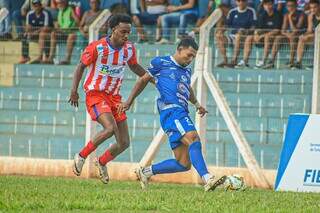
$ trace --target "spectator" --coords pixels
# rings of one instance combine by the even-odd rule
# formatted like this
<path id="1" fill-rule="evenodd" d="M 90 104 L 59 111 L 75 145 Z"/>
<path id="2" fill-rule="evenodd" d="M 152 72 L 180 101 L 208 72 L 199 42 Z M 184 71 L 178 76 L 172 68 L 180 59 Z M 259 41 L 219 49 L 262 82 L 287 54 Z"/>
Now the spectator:
<path id="1" fill-rule="evenodd" d="M 52 33 L 51 31 L 50 53 L 49 58 L 46 62 L 46 63 L 53 64 L 53 60 L 55 56 L 55 55 L 57 40 L 60 42 L 62 41 L 66 41 L 67 47 L 67 51 L 66 58 L 59 63 L 62 64 L 70 64 L 72 51 L 76 40 L 76 36 L 75 31 L 76 27 L 79 25 L 80 21 L 78 17 L 72 7 L 68 5 L 68 1 L 66 0 L 57 0 L 58 8 L 59 8 L 58 17 L 58 23 L 54 31 Z"/>
<path id="2" fill-rule="evenodd" d="M 185 36 L 186 32 L 186 28 L 188 23 L 192 21 L 196 21 L 198 13 L 197 4 L 197 0 L 181 0 L 182 4 L 178 6 L 170 5 L 167 8 L 167 12 L 169 13 L 162 16 L 161 17 L 161 21 L 162 33 L 163 37 L 162 38 L 158 43 L 159 44 L 164 44 L 169 43 L 170 33 L 170 28 L 174 25 L 179 25 L 179 37 Z"/>
<path id="3" fill-rule="evenodd" d="M 0 0 L 0 11 L 1 9 L 2 13 L 7 14 L 4 18 L 3 16 L 1 21 L 0 19 L 0 40 L 7 40 L 12 38 L 11 31 L 11 23 L 9 11 L 10 9 L 9 0 Z"/>
<path id="4" fill-rule="evenodd" d="M 255 11 L 253 8 L 247 6 L 247 0 L 237 0 L 237 7 L 229 11 L 227 18 L 227 27 L 231 29 L 231 33 L 227 37 L 223 34 L 216 34 L 217 45 L 221 53 L 223 58 L 223 62 L 218 65 L 218 67 L 234 67 L 237 63 L 237 59 L 240 52 L 240 48 L 241 44 L 246 37 L 251 34 L 256 24 L 257 19 Z M 234 46 L 234 50 L 232 60 L 229 65 L 226 53 L 226 45 L 232 42 Z"/>
<path id="5" fill-rule="evenodd" d="M 229 8 L 236 8 L 238 6 L 237 1 L 238 0 L 221 0 L 221 4 L 227 5 Z M 254 0 L 248 0 L 247 3 L 247 4 L 249 7 L 253 7 L 254 9 Z"/>
<path id="6" fill-rule="evenodd" d="M 52 18 L 50 12 L 46 10 L 42 7 L 41 0 L 32 0 L 32 10 L 27 13 L 26 22 L 26 31 L 23 36 L 22 41 L 22 55 L 21 59 L 19 63 L 25 63 L 30 60 L 29 53 L 29 41 L 34 41 L 39 40 L 39 56 L 35 60 L 31 62 L 36 64 L 42 62 L 43 53 L 45 53 L 45 57 L 47 58 L 49 54 L 48 48 L 45 48 L 45 41 L 49 40 L 49 35 L 50 31 L 53 26 Z"/>
<path id="7" fill-rule="evenodd" d="M 33 0 L 25 0 L 25 1 L 22 6 L 20 10 L 17 10 L 13 11 L 12 18 L 15 25 L 15 29 L 18 36 L 18 39 L 21 39 L 23 36 L 23 32 L 24 20 L 26 20 L 26 16 L 28 12 L 31 8 L 31 1 Z M 48 7 L 49 5 L 49 0 L 42 0 L 41 2 L 43 7 Z"/>
<path id="8" fill-rule="evenodd" d="M 297 61 L 294 67 L 300 69 L 302 68 L 302 60 L 304 52 L 305 45 L 307 44 L 311 44 L 314 42 L 315 34 L 315 29 L 320 22 L 320 5 L 319 0 L 310 0 L 309 5 L 310 10 L 310 14 L 308 16 L 307 28 L 307 32 L 299 37 L 298 45 L 297 50 Z"/>
<path id="9" fill-rule="evenodd" d="M 101 12 L 100 7 L 100 0 L 90 0 L 90 10 L 85 12 L 80 22 L 80 26 L 79 29 L 82 36 L 87 39 L 89 38 L 89 27 L 92 22 L 99 16 Z"/>
<path id="10" fill-rule="evenodd" d="M 276 37 L 272 48 L 271 58 L 270 60 L 264 68 L 273 68 L 278 51 L 279 48 L 281 44 L 285 43 L 285 42 L 289 44 L 290 48 L 290 56 L 288 64 L 288 68 L 292 68 L 294 64 L 294 59 L 297 43 L 298 37 L 302 30 L 303 30 L 305 21 L 305 16 L 303 12 L 298 10 L 297 9 L 297 4 L 296 0 L 287 0 L 286 6 L 288 11 L 285 15 L 284 18 L 282 27 L 281 34 Z"/>
<path id="11" fill-rule="evenodd" d="M 278 35 L 280 32 L 282 21 L 281 16 L 278 11 L 273 9 L 273 0 L 264 0 L 262 1 L 264 11 L 258 14 L 258 19 L 257 28 L 254 32 L 254 35 L 250 35 L 246 37 L 244 48 L 244 54 L 243 61 L 242 59 L 236 67 L 249 67 L 248 62 L 252 47 L 252 44 L 263 44 L 264 48 L 264 52 L 262 61 L 258 61 L 256 65 L 258 68 L 266 65 L 266 61 L 273 41 L 276 35 Z"/>
<path id="12" fill-rule="evenodd" d="M 136 26 L 140 42 L 144 42 L 147 41 L 143 28 L 143 24 L 148 25 L 157 25 L 157 31 L 159 31 L 161 26 L 160 27 L 160 22 L 159 17 L 165 13 L 166 13 L 168 1 L 166 0 L 140 0 L 141 9 L 139 14 L 133 15 L 133 22 Z M 161 33 L 157 32 L 157 36 Z"/>
<path id="13" fill-rule="evenodd" d="M 187 34 L 190 36 L 194 38 L 195 38 L 195 34 L 199 33 L 199 31 L 200 27 L 211 14 L 216 8 L 217 5 L 216 4 L 215 0 L 211 0 L 208 2 L 207 11 L 206 10 L 205 14 L 203 17 L 199 17 L 199 19 L 197 20 L 195 28 L 190 32 Z M 220 10 L 222 8 L 221 6 Z"/>

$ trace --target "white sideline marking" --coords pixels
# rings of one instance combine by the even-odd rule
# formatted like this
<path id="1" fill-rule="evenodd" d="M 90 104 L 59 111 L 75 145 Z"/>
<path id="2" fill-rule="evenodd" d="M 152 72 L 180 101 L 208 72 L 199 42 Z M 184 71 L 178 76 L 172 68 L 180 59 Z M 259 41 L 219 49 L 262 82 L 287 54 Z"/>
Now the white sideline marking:
<path id="1" fill-rule="evenodd" d="M 33 118 L 34 118 L 33 121 L 33 134 L 37 133 L 36 132 L 37 118 L 36 114 Z"/>
<path id="2" fill-rule="evenodd" d="M 22 93 L 20 90 L 19 95 L 19 102 L 18 106 L 19 110 L 20 111 L 22 107 Z"/>
<path id="3" fill-rule="evenodd" d="M 38 101 L 37 106 L 37 110 L 40 111 L 41 103 L 41 95 L 42 95 L 40 91 L 38 94 Z"/>
<path id="4" fill-rule="evenodd" d="M 31 144 L 32 142 L 30 138 L 28 141 L 28 155 L 30 158 L 32 154 L 31 151 Z"/>
<path id="5" fill-rule="evenodd" d="M 41 78 L 41 87 L 44 87 L 44 69 L 42 69 Z"/>
<path id="6" fill-rule="evenodd" d="M 56 107 L 56 111 L 59 111 L 60 110 L 59 105 L 60 107 L 60 93 L 57 93 Z"/>

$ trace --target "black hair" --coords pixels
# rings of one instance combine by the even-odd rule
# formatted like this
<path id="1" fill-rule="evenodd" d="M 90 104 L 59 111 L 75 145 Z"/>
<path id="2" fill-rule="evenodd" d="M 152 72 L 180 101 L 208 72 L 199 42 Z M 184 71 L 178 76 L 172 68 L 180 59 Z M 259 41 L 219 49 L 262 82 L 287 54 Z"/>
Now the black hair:
<path id="1" fill-rule="evenodd" d="M 112 29 L 121 23 L 125 23 L 132 24 L 132 20 L 130 16 L 123 14 L 115 14 L 117 15 L 112 15 L 109 20 L 109 27 Z"/>
<path id="2" fill-rule="evenodd" d="M 318 4 L 319 5 L 320 4 L 319 0 L 310 0 L 309 2 L 309 6 L 311 4 Z"/>
<path id="3" fill-rule="evenodd" d="M 274 1 L 272 0 L 263 0 L 262 3 L 263 4 L 272 3 L 273 5 Z"/>
<path id="4" fill-rule="evenodd" d="M 198 50 L 198 48 L 199 48 L 197 43 L 196 42 L 193 38 L 189 36 L 186 36 L 182 38 L 177 47 L 177 49 L 181 47 L 185 47 L 186 48 L 191 47 L 196 50 Z"/>
<path id="5" fill-rule="evenodd" d="M 286 0 L 286 3 L 291 2 L 296 4 L 297 6 L 297 1 L 295 0 Z"/>

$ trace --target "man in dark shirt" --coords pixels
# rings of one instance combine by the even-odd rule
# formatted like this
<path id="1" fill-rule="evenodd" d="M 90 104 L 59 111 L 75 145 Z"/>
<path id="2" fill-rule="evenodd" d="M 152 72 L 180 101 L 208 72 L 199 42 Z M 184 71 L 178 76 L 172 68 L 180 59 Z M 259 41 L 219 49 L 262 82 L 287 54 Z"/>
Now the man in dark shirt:
<path id="1" fill-rule="evenodd" d="M 259 44 L 264 44 L 264 52 L 262 61 L 258 61 L 256 65 L 258 68 L 266 64 L 266 60 L 269 54 L 269 51 L 271 48 L 272 43 L 276 35 L 278 35 L 280 32 L 282 21 L 281 16 L 278 11 L 273 11 L 273 0 L 263 0 L 263 10 L 258 16 L 258 21 L 257 28 L 254 32 L 254 35 L 250 35 L 246 38 L 245 43 L 244 50 L 244 54 L 243 61 L 242 59 L 236 67 L 249 67 L 248 62 L 252 47 L 252 43 Z"/>
<path id="2" fill-rule="evenodd" d="M 32 0 L 32 10 L 28 12 L 26 19 L 26 31 L 23 36 L 22 41 L 22 55 L 21 59 L 19 63 L 25 63 L 30 60 L 29 53 L 29 41 L 34 41 L 39 40 L 39 55 L 32 63 L 39 63 L 43 60 L 41 59 L 44 51 L 47 58 L 49 53 L 48 49 L 45 49 L 45 42 L 49 40 L 49 33 L 52 26 L 53 28 L 53 23 L 51 15 L 48 11 L 43 8 L 40 0 Z"/>
<path id="3" fill-rule="evenodd" d="M 216 36 L 217 45 L 223 58 L 223 62 L 217 66 L 220 67 L 234 67 L 237 63 L 237 59 L 239 55 L 240 51 L 240 47 L 246 37 L 251 34 L 256 24 L 256 19 L 257 21 L 255 10 L 252 8 L 247 6 L 247 0 L 237 0 L 237 7 L 229 11 L 226 22 L 229 30 L 231 31 L 227 37 L 225 35 L 221 36 Z M 226 48 L 225 50 L 226 43 L 233 43 L 234 47 L 233 57 L 230 64 L 227 63 Z"/>
<path id="4" fill-rule="evenodd" d="M 271 58 L 267 65 L 263 68 L 273 68 L 278 51 L 281 44 L 289 44 L 290 48 L 290 58 L 288 64 L 288 68 L 293 68 L 294 64 L 294 58 L 297 46 L 298 36 L 304 31 L 305 25 L 305 16 L 303 12 L 298 10 L 297 8 L 297 4 L 296 0 L 287 0 L 286 5 L 287 11 L 289 11 L 285 14 L 282 26 L 281 34 L 277 36 L 276 36 L 272 49 Z"/>

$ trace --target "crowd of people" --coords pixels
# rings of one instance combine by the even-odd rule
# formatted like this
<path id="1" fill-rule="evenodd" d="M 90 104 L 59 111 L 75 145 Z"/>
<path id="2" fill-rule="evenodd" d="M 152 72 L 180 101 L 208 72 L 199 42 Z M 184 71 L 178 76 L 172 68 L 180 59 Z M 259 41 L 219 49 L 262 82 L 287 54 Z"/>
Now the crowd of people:
<path id="1" fill-rule="evenodd" d="M 274 67 L 276 57 L 281 44 L 287 43 L 290 48 L 290 57 L 287 66 L 301 68 L 303 56 L 306 44 L 314 42 L 314 29 L 320 21 L 320 4 L 318 0 L 200 0 L 108 0 L 106 5 L 106 1 L 101 0 L 26 0 L 19 10 L 10 11 L 7 18 L 2 19 L 0 23 L 0 39 L 11 39 L 14 30 L 16 40 L 22 40 L 22 55 L 20 63 L 26 63 L 30 61 L 29 52 L 29 41 L 39 41 L 39 56 L 29 63 L 54 63 L 55 54 L 57 42 L 66 42 L 67 49 L 65 58 L 59 64 L 70 64 L 71 57 L 73 48 L 77 39 L 88 40 L 88 28 L 103 9 L 108 8 L 113 14 L 120 13 L 130 14 L 137 31 L 138 42 L 149 42 L 144 29 L 144 25 L 151 25 L 156 26 L 156 32 L 155 39 L 158 44 L 165 44 L 170 42 L 171 29 L 175 27 L 178 31 L 177 41 L 187 34 L 193 36 L 198 32 L 198 28 L 215 9 L 222 9 L 223 16 L 216 25 L 215 40 L 223 60 L 218 67 L 248 67 L 251 50 L 253 45 L 264 48 L 262 60 L 256 63 L 256 67 L 263 68 L 270 68 Z M 233 57 L 228 61 L 227 50 L 227 45 L 233 45 Z M 0 8 L 9 8 L 9 0 L 0 0 Z M 196 27 L 191 31 L 187 33 L 187 27 L 191 22 Z M 80 6 L 82 1 L 87 1 L 89 7 L 84 9 Z M 239 60 L 240 50 L 243 49 L 243 58 Z"/>

